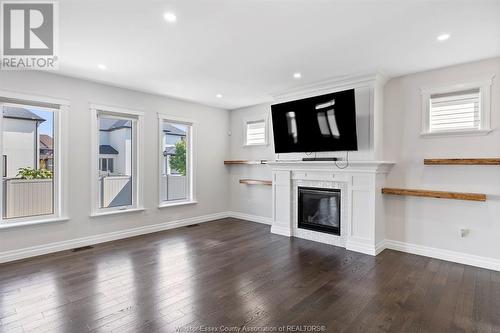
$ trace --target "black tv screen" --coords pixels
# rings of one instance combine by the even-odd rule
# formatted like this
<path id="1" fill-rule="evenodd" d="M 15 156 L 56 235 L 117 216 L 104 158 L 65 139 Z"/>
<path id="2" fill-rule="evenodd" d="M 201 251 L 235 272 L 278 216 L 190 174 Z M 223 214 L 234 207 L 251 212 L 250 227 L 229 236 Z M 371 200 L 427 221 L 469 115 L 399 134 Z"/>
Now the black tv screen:
<path id="1" fill-rule="evenodd" d="M 275 153 L 310 152 L 335 151 L 357 151 L 356 115 L 355 108 L 355 96 L 354 89 L 347 90 L 279 104 L 271 105 L 272 115 Z"/>

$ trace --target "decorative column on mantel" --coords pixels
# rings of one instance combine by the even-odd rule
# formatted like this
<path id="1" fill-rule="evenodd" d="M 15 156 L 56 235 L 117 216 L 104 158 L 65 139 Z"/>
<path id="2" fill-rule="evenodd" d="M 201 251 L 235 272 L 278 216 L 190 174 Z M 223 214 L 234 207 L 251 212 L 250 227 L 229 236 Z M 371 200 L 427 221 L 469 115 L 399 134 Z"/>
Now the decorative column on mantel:
<path id="1" fill-rule="evenodd" d="M 350 161 L 348 166 L 342 170 L 334 162 L 324 161 L 309 162 L 295 161 L 267 162 L 273 171 L 273 211 L 271 232 L 279 235 L 298 237 L 347 248 L 349 250 L 360 252 L 371 255 L 376 255 L 384 249 L 385 231 L 385 215 L 381 189 L 385 184 L 386 175 L 395 163 L 384 161 Z M 342 189 L 342 209 L 346 210 L 341 215 L 341 235 L 337 236 L 314 231 L 307 231 L 298 228 L 297 215 L 297 187 L 304 184 L 308 186 L 325 187 L 334 187 Z"/>

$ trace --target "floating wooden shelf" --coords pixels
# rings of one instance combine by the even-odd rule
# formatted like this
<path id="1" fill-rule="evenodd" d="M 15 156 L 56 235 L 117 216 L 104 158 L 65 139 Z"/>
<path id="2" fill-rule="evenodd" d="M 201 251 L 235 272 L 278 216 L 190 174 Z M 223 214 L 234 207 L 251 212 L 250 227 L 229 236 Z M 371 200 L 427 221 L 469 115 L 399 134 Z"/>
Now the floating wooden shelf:
<path id="1" fill-rule="evenodd" d="M 424 159 L 424 164 L 427 165 L 500 165 L 500 158 L 457 158 L 453 159 Z"/>
<path id="2" fill-rule="evenodd" d="M 481 201 L 486 201 L 486 194 L 474 193 L 448 192 L 444 191 L 419 190 L 415 189 L 388 188 L 382 188 L 382 194 L 395 195 L 407 196 L 428 197 L 436 198 L 453 199 L 460 200 Z"/>
<path id="3" fill-rule="evenodd" d="M 240 179 L 239 182 L 240 184 L 255 185 L 272 185 L 272 181 L 270 180 L 265 180 L 247 179 Z"/>
<path id="4" fill-rule="evenodd" d="M 226 165 L 252 165 L 263 164 L 267 164 L 267 160 L 225 160 L 224 163 Z"/>

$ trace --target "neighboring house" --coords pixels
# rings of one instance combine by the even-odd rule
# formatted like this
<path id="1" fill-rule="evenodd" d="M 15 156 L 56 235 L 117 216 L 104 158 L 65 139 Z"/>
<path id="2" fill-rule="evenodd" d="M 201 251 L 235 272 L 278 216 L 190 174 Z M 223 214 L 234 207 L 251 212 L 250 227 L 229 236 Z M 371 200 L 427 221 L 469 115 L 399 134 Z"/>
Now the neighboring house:
<path id="1" fill-rule="evenodd" d="M 53 138 L 46 134 L 39 134 L 39 168 L 43 169 L 44 168 L 48 170 L 53 171 Z"/>
<path id="2" fill-rule="evenodd" d="M 101 119 L 100 124 L 99 169 L 101 174 L 116 175 L 131 175 L 132 157 L 131 139 L 132 133 L 130 121 L 109 119 Z"/>
<path id="3" fill-rule="evenodd" d="M 30 167 L 35 168 L 39 168 L 40 153 L 39 149 L 40 141 L 38 130 L 39 125 L 47 120 L 24 108 L 12 107 L 3 107 L 3 168 L 4 166 L 3 176 L 9 178 L 16 177 L 19 168 Z"/>
<path id="4" fill-rule="evenodd" d="M 175 174 L 179 172 L 170 168 L 170 157 L 176 155 L 176 150 L 175 146 L 179 141 L 184 141 L 186 137 L 186 133 L 185 131 L 165 122 L 163 126 L 163 131 L 164 135 L 163 140 L 163 154 L 164 158 L 163 169 L 163 175 L 171 174 Z"/>

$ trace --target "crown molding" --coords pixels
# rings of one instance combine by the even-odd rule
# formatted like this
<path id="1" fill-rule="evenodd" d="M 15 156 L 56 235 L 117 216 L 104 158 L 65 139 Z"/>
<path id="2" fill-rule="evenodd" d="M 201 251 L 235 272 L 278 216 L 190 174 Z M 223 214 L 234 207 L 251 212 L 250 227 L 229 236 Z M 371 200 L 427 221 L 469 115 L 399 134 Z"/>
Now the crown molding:
<path id="1" fill-rule="evenodd" d="M 285 102 L 319 95 L 333 92 L 362 87 L 383 87 L 389 78 L 381 73 L 374 73 L 372 74 L 353 76 L 349 76 L 338 78 L 330 79 L 289 89 L 278 93 L 272 94 L 273 99 L 277 102 Z"/>

